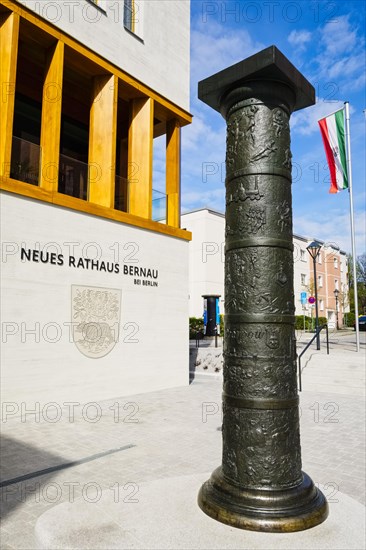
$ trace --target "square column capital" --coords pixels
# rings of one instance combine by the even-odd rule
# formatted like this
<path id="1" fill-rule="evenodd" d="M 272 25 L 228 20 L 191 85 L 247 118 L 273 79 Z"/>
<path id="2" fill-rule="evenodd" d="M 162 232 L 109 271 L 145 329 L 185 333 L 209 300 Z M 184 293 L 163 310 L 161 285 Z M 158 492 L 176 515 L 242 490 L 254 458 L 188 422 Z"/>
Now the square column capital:
<path id="1" fill-rule="evenodd" d="M 221 99 L 230 91 L 242 86 L 249 82 L 258 81 L 267 81 L 280 82 L 287 85 L 294 93 L 296 98 L 293 110 L 296 111 L 315 104 L 315 89 L 310 83 L 282 53 L 273 45 L 203 80 L 198 83 L 198 95 L 199 99 L 219 112 L 221 111 Z"/>

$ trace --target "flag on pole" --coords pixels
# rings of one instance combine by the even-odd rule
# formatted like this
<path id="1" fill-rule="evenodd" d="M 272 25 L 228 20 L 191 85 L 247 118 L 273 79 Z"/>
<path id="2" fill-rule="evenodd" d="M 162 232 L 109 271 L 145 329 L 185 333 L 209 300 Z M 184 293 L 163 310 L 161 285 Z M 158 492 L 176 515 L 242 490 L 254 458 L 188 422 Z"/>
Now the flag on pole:
<path id="1" fill-rule="evenodd" d="M 326 154 L 331 180 L 331 185 L 329 193 L 337 193 L 342 190 L 348 189 L 349 185 L 346 154 L 345 133 L 344 114 L 344 108 L 318 121 Z"/>
<path id="2" fill-rule="evenodd" d="M 356 322 L 356 348 L 358 353 L 360 349 L 359 327 L 357 322 L 358 314 L 357 280 L 356 259 L 355 232 L 352 185 L 351 141 L 350 138 L 350 123 L 349 102 L 345 101 L 343 109 L 337 111 L 318 121 L 325 149 L 331 177 L 331 184 L 330 193 L 336 193 L 344 189 L 349 189 L 351 237 L 353 262 L 354 290 L 354 302 Z"/>

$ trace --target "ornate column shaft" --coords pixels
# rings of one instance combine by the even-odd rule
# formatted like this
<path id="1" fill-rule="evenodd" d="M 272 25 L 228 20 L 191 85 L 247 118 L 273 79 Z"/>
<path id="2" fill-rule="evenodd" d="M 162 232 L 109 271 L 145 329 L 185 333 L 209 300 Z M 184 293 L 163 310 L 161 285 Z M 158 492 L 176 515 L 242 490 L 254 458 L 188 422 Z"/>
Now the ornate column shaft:
<path id="1" fill-rule="evenodd" d="M 220 111 L 227 122 L 226 186 L 225 314 L 224 382 L 223 403 L 223 454 L 222 465 L 203 486 L 199 495 L 199 506 L 209 515 L 220 521 L 245 529 L 269 531 L 297 531 L 317 525 L 327 517 L 327 504 L 323 495 L 301 469 L 301 451 L 300 444 L 294 321 L 291 166 L 289 119 L 292 111 L 314 103 L 314 89 L 274 46 L 200 83 L 199 98 Z"/>

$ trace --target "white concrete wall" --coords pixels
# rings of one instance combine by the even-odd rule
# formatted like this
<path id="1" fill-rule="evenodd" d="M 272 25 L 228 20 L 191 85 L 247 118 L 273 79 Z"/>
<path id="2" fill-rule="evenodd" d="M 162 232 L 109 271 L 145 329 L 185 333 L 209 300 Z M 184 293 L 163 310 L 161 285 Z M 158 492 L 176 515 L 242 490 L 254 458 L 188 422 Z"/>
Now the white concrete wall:
<path id="1" fill-rule="evenodd" d="M 98 8 L 90 0 L 57 1 L 31 0 L 18 0 L 23 4 L 43 17 L 77 40 L 143 83 L 184 109 L 189 110 L 189 84 L 190 18 L 190 0 L 135 0 L 137 11 L 136 31 L 140 37 L 135 36 L 123 27 L 123 0 L 103 0 L 100 4 L 103 10 Z"/>
<path id="2" fill-rule="evenodd" d="M 33 200 L 4 193 L 1 197 L 2 243 L 2 354 L 1 362 L 2 384 L 2 399 L 6 401 L 39 403 L 73 401 L 86 402 L 188 384 L 188 242 Z M 119 341 L 108 355 L 100 358 L 88 358 L 79 351 L 70 337 L 70 329 L 65 323 L 72 322 L 71 285 L 78 285 L 118 289 L 122 291 Z M 75 268 L 66 264 L 72 246 L 74 242 L 74 256 L 95 257 L 99 246 L 102 253 L 102 260 L 127 265 L 158 269 L 158 287 L 136 286 L 132 276 Z M 62 266 L 30 261 L 21 261 L 20 247 L 35 248 L 39 242 L 41 250 L 50 242 L 49 249 L 63 254 L 65 262 Z M 26 332 L 36 328 L 38 322 L 39 328 L 34 335 Z M 60 327 L 61 333 L 57 333 L 56 324 Z"/>
<path id="3" fill-rule="evenodd" d="M 181 227 L 185 228 L 192 232 L 192 240 L 189 245 L 189 316 L 202 317 L 203 313 L 203 294 L 214 294 L 221 295 L 220 302 L 220 313 L 224 313 L 224 249 L 225 217 L 205 209 L 200 211 L 184 214 L 181 218 Z"/>

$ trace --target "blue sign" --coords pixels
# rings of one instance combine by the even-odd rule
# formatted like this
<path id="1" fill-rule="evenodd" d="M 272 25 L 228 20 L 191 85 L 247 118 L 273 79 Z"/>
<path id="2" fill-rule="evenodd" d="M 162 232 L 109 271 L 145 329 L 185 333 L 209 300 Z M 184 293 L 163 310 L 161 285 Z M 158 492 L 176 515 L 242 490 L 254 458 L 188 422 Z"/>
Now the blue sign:
<path id="1" fill-rule="evenodd" d="M 305 305 L 307 301 L 307 292 L 301 292 L 300 298 L 302 306 L 303 305 Z"/>
<path id="2" fill-rule="evenodd" d="M 216 298 L 216 325 L 219 325 L 220 323 L 220 311 L 219 302 L 219 298 Z"/>
<path id="3" fill-rule="evenodd" d="M 204 299 L 204 314 L 203 312 L 204 325 L 206 328 L 207 324 L 207 299 Z"/>

